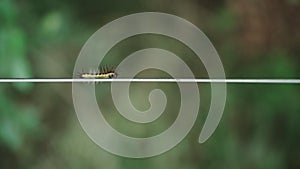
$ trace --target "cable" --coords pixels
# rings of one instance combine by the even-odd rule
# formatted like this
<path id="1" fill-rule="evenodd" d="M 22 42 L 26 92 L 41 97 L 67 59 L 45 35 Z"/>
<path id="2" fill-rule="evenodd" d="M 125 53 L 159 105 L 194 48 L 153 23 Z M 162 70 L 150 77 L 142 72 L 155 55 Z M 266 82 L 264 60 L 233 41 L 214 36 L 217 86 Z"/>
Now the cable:
<path id="1" fill-rule="evenodd" d="M 0 83 L 20 83 L 24 82 L 41 83 L 58 83 L 89 82 L 167 82 L 186 83 L 275 83 L 296 84 L 300 84 L 300 79 L 129 79 L 123 78 L 117 79 L 119 78 L 113 79 L 36 79 L 17 78 L 13 79 L 0 79 Z"/>

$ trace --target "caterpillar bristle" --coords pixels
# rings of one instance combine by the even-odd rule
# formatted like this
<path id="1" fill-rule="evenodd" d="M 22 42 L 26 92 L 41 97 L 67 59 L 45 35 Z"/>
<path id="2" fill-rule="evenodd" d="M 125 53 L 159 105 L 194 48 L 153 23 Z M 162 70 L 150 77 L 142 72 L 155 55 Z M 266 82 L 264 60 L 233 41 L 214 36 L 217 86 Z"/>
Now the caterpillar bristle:
<path id="1" fill-rule="evenodd" d="M 101 79 L 116 78 L 118 74 L 117 73 L 114 68 L 114 67 L 111 66 L 109 67 L 106 65 L 99 68 L 95 69 L 90 69 L 89 72 L 81 71 L 83 72 L 79 73 L 78 72 L 79 78 L 90 79 Z"/>

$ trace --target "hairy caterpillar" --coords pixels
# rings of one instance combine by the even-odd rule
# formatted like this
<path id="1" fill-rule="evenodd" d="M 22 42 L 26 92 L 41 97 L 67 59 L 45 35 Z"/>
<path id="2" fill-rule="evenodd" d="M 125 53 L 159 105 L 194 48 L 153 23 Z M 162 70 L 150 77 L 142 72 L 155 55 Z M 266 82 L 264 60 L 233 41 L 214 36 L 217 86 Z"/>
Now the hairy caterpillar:
<path id="1" fill-rule="evenodd" d="M 105 66 L 93 71 L 85 72 L 83 72 L 79 73 L 79 78 L 88 79 L 103 79 L 116 78 L 118 74 L 117 73 L 113 67 L 109 67 Z"/>

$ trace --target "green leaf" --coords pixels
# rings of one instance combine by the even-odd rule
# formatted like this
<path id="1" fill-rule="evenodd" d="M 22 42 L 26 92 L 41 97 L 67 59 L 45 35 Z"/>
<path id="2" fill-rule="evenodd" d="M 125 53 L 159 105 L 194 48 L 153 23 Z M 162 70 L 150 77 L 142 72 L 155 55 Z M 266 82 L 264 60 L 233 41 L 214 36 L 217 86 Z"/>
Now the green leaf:
<path id="1" fill-rule="evenodd" d="M 5 39 L 6 45 L 6 52 L 4 57 L 9 57 L 6 59 L 2 59 L 6 61 L 9 66 L 8 69 L 5 70 L 4 75 L 8 78 L 28 78 L 32 77 L 32 73 L 30 68 L 30 64 L 26 58 L 26 51 L 25 38 L 24 34 L 20 29 L 16 28 L 13 28 L 6 30 L 6 35 Z M 14 83 L 13 85 L 19 90 L 23 92 L 28 91 L 33 87 L 32 83 Z"/>

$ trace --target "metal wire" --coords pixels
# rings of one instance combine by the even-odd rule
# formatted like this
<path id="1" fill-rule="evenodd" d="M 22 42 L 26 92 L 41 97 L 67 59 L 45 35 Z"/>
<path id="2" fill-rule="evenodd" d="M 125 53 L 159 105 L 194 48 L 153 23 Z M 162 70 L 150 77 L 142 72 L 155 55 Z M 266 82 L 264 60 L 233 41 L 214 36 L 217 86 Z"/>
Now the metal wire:
<path id="1" fill-rule="evenodd" d="M 124 78 L 108 79 L 36 79 L 20 78 L 16 78 L 14 79 L 0 79 L 0 83 L 25 83 L 29 82 L 34 83 L 58 83 L 89 82 L 167 82 L 186 83 L 272 83 L 293 84 L 300 84 L 300 79 L 128 79 Z"/>

